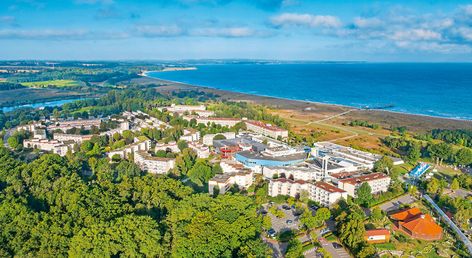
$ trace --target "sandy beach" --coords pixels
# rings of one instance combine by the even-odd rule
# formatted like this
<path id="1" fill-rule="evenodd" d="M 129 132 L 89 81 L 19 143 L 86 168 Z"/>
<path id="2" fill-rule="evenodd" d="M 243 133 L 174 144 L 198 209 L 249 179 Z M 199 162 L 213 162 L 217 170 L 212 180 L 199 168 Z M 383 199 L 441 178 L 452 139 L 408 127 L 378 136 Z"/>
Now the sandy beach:
<path id="1" fill-rule="evenodd" d="M 438 128 L 445 129 L 468 129 L 472 130 L 472 121 L 428 116 L 403 113 L 381 110 L 365 110 L 346 106 L 313 102 L 306 101 L 285 99 L 279 98 L 234 92 L 205 87 L 197 86 L 147 77 L 143 77 L 133 80 L 133 82 L 143 84 L 150 84 L 152 83 L 162 85 L 157 88 L 160 93 L 167 94 L 174 91 L 191 90 L 199 90 L 205 92 L 210 92 L 219 95 L 221 99 L 233 101 L 245 101 L 266 106 L 272 109 L 284 112 L 292 112 L 291 116 L 299 118 L 307 121 L 317 121 L 332 117 L 337 116 L 333 121 L 343 122 L 341 121 L 364 120 L 378 124 L 386 128 L 405 126 L 410 130 L 416 132 L 427 131 Z M 350 111 L 344 115 L 336 116 L 347 111 Z"/>

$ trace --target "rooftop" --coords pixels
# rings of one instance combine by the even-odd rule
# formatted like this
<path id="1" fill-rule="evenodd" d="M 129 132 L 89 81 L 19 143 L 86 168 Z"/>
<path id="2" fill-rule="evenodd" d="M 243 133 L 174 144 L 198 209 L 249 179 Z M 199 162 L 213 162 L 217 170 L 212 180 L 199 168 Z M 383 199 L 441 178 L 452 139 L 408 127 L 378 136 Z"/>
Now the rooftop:
<path id="1" fill-rule="evenodd" d="M 302 160 L 306 159 L 306 153 L 298 153 L 286 155 L 274 156 L 267 156 L 257 152 L 249 151 L 242 151 L 237 154 L 249 159 L 267 160 L 280 161 L 285 161 Z"/>
<path id="2" fill-rule="evenodd" d="M 340 182 L 354 185 L 359 184 L 365 182 L 381 179 L 388 178 L 388 176 L 382 173 L 374 173 L 366 175 L 351 178 L 340 180 Z"/>
<path id="3" fill-rule="evenodd" d="M 324 182 L 318 181 L 320 182 L 316 182 L 315 185 L 316 186 L 322 189 L 331 193 L 344 193 L 345 191 L 333 185 Z"/>
<path id="4" fill-rule="evenodd" d="M 278 127 L 274 125 L 263 123 L 265 122 L 256 121 L 252 120 L 250 121 L 246 121 L 246 123 L 248 123 L 271 131 L 285 131 L 287 130 Z"/>
<path id="5" fill-rule="evenodd" d="M 389 235 L 390 235 L 390 231 L 386 229 L 373 229 L 371 230 L 366 230 L 365 235 L 369 237 L 372 236 Z"/>

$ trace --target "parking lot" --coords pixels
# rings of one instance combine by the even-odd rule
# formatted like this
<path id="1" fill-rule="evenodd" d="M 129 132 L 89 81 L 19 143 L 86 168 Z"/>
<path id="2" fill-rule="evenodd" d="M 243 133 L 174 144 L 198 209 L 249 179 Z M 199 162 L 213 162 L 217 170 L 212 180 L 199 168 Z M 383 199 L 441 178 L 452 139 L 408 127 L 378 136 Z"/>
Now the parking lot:
<path id="1" fill-rule="evenodd" d="M 408 194 L 399 197 L 393 200 L 387 202 L 381 205 L 380 208 L 384 211 L 388 213 L 389 212 L 397 210 L 401 207 L 401 205 L 410 204 L 414 203 L 416 200 L 417 199 Z"/>
<path id="2" fill-rule="evenodd" d="M 294 213 L 295 209 L 292 208 L 287 205 L 284 206 L 288 207 L 288 209 L 284 209 L 282 204 L 280 205 L 274 204 L 278 209 L 284 212 L 285 216 L 282 218 L 278 218 L 269 212 L 269 205 L 264 205 L 264 210 L 268 212 L 267 213 L 266 216 L 270 216 L 272 224 L 272 228 L 278 233 L 288 230 L 297 230 L 300 224 L 299 220 L 299 216 L 295 216 Z"/>

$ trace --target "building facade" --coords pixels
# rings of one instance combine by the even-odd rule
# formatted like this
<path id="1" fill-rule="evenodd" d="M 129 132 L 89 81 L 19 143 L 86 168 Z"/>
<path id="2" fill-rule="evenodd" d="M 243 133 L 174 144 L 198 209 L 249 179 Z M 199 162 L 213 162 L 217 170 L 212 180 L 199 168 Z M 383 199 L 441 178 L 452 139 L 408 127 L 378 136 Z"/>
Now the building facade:
<path id="1" fill-rule="evenodd" d="M 170 170 L 174 168 L 175 163 L 175 159 L 170 158 L 166 158 L 154 157 L 152 156 L 148 153 L 144 151 L 139 151 L 134 153 L 134 162 L 144 171 L 146 171 L 153 174 L 166 174 Z"/>
<path id="2" fill-rule="evenodd" d="M 276 139 L 280 138 L 284 139 L 288 137 L 288 131 L 286 130 L 273 125 L 264 123 L 259 121 L 245 121 L 246 126 L 247 130 L 249 130 L 262 135 L 270 137 Z"/>
<path id="3" fill-rule="evenodd" d="M 356 192 L 359 187 L 364 183 L 368 183 L 371 188 L 372 194 L 376 194 L 388 191 L 389 186 L 391 181 L 390 177 L 382 173 L 373 173 L 369 174 L 340 180 L 338 182 L 338 187 L 346 191 L 351 197 L 356 197 Z"/>

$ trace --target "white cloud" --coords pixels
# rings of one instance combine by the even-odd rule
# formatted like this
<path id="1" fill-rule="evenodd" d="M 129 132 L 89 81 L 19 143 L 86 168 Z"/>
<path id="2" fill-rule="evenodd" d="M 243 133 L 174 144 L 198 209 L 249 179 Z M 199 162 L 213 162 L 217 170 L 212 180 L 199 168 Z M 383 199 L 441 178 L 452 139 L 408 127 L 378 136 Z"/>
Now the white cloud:
<path id="1" fill-rule="evenodd" d="M 283 26 L 292 25 L 314 27 L 326 27 L 337 28 L 341 26 L 342 24 L 340 20 L 337 17 L 328 15 L 313 15 L 309 14 L 287 13 L 283 13 L 283 14 L 276 16 L 271 19 L 272 24 L 276 26 Z"/>
<path id="2" fill-rule="evenodd" d="M 138 35 L 146 37 L 167 37 L 178 36 L 184 34 L 185 32 L 182 28 L 176 25 L 140 25 L 142 26 L 137 26 L 135 27 L 135 31 Z"/>
<path id="3" fill-rule="evenodd" d="M 442 38 L 441 34 L 435 31 L 430 30 L 426 29 L 411 29 L 409 30 L 405 30 L 395 31 L 391 38 L 396 41 L 416 41 L 427 40 L 425 41 L 434 40 L 439 40 Z"/>
<path id="4" fill-rule="evenodd" d="M 379 27 L 384 24 L 383 23 L 379 18 L 370 18 L 356 17 L 353 22 L 356 27 L 359 28 L 375 28 Z"/>
<path id="5" fill-rule="evenodd" d="M 248 37 L 256 35 L 256 31 L 250 28 L 244 27 L 231 27 L 229 28 L 198 28 L 191 31 L 190 34 L 195 36 L 216 37 Z"/>

